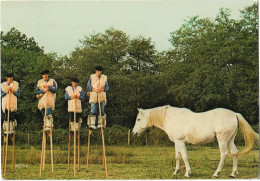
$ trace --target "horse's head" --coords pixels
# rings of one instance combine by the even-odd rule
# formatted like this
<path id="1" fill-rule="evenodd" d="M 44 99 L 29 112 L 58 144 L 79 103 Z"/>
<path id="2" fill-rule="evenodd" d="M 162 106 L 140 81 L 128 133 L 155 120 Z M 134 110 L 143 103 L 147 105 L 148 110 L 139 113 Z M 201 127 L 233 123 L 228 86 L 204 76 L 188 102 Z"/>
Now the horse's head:
<path id="1" fill-rule="evenodd" d="M 138 111 L 139 111 L 137 116 L 135 125 L 133 129 L 133 134 L 139 133 L 137 134 L 139 134 L 144 130 L 145 130 L 146 127 L 147 129 L 149 114 L 148 116 L 148 111 L 142 109 L 138 109 Z"/>

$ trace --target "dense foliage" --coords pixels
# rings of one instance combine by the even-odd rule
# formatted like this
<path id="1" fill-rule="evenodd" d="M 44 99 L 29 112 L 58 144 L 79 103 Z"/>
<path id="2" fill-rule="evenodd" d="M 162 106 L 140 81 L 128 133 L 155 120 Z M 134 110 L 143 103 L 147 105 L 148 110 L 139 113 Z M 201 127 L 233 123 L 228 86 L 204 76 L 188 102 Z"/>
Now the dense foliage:
<path id="1" fill-rule="evenodd" d="M 185 22 L 178 30 L 171 33 L 169 39 L 172 44 L 172 49 L 161 52 L 157 51 L 151 38 L 141 36 L 131 37 L 122 31 L 111 28 L 102 33 L 92 34 L 80 40 L 81 46 L 77 47 L 69 56 L 59 57 L 54 53 L 46 54 L 33 38 L 29 38 L 14 28 L 6 33 L 1 32 L 1 46 L 2 52 L 1 75 L 4 82 L 6 72 L 13 72 L 16 80 L 20 83 L 21 95 L 18 104 L 18 129 L 26 131 L 40 130 L 42 126 L 42 117 L 37 108 L 37 100 L 34 95 L 37 82 L 41 77 L 39 72 L 47 67 L 50 71 L 52 76 L 58 83 L 58 90 L 54 115 L 55 129 L 63 129 L 68 127 L 67 104 L 64 98 L 65 88 L 70 84 L 69 77 L 76 76 L 80 79 L 80 84 L 86 92 L 86 84 L 95 65 L 102 65 L 105 69 L 104 73 L 108 76 L 108 81 L 110 88 L 108 95 L 108 102 L 106 109 L 109 128 L 115 124 L 131 128 L 134 124 L 137 112 L 137 107 L 146 108 L 151 108 L 168 104 L 177 107 L 185 107 L 198 112 L 220 107 L 227 108 L 242 114 L 250 124 L 258 124 L 258 91 L 258 4 L 254 4 L 241 11 L 241 19 L 235 20 L 230 18 L 230 10 L 221 8 L 215 19 L 192 17 Z M 86 120 L 90 111 L 88 98 L 83 101 L 83 110 L 84 122 L 82 126 L 86 126 Z"/>

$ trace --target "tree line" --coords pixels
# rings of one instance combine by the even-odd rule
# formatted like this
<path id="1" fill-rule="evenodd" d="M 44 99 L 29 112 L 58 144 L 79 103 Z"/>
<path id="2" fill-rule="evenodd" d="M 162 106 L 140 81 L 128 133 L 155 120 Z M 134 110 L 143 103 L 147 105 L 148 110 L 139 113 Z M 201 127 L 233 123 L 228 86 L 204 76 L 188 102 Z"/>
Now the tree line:
<path id="1" fill-rule="evenodd" d="M 47 68 L 51 72 L 50 76 L 57 81 L 58 87 L 55 112 L 53 112 L 55 128 L 68 128 L 67 102 L 64 98 L 65 89 L 70 83 L 70 77 L 79 77 L 79 85 L 83 87 L 84 91 L 87 91 L 86 84 L 96 65 L 102 65 L 107 76 L 110 89 L 107 95 L 108 102 L 106 108 L 108 127 L 115 124 L 130 128 L 134 125 L 138 106 L 145 109 L 169 104 L 176 107 L 185 107 L 197 112 L 205 111 L 220 107 L 227 108 L 242 114 L 250 124 L 258 124 L 259 112 L 258 98 L 259 92 L 258 75 L 258 3 L 252 5 L 240 11 L 241 17 L 238 21 L 231 18 L 230 9 L 221 9 L 214 19 L 195 16 L 190 18 L 177 30 L 170 33 L 169 41 L 172 45 L 171 49 L 163 51 L 157 51 L 152 39 L 143 36 L 131 37 L 122 31 L 112 28 L 107 29 L 102 33 L 96 33 L 83 37 L 80 41 L 80 45 L 73 50 L 69 56 L 59 56 L 55 53 L 45 53 L 44 48 L 39 45 L 34 38 L 30 38 L 18 30 L 14 28 L 5 33 L 1 31 L 1 48 L 2 52 L 1 73 L 2 81 L 5 81 L 6 72 L 13 72 L 16 80 L 20 83 L 21 97 L 18 101 L 18 110 L 17 114 L 18 130 L 42 130 L 42 116 L 37 107 L 37 100 L 35 96 L 36 82 L 41 78 L 40 71 Z M 83 124 L 86 124 L 90 108 L 87 97 L 83 102 Z"/>

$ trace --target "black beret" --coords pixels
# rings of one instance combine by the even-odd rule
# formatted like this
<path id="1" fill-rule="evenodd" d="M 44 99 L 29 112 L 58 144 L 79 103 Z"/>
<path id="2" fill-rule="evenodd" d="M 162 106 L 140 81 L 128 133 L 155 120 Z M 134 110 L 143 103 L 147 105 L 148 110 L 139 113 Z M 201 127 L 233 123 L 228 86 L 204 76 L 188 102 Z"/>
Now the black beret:
<path id="1" fill-rule="evenodd" d="M 14 74 L 12 73 L 8 73 L 7 72 L 6 77 L 14 77 Z"/>
<path id="2" fill-rule="evenodd" d="M 78 84 L 79 80 L 79 79 L 74 77 L 72 78 L 71 79 L 72 82 L 77 82 Z"/>
<path id="3" fill-rule="evenodd" d="M 102 71 L 103 71 L 103 67 L 101 66 L 97 66 L 96 65 L 95 70 Z"/>
<path id="4" fill-rule="evenodd" d="M 46 70 L 41 71 L 41 75 L 48 74 L 49 74 L 49 70 L 46 69 Z"/>

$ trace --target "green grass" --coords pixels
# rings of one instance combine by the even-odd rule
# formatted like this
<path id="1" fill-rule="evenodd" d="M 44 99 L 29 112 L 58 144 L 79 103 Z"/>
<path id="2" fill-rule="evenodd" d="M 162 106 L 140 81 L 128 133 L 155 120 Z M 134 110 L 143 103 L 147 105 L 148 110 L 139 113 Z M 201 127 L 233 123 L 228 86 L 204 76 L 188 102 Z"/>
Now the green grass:
<path id="1" fill-rule="evenodd" d="M 54 145 L 54 173 L 51 172 L 50 157 L 50 151 L 47 149 L 47 161 L 46 170 L 42 173 L 42 177 L 39 176 L 40 164 L 40 147 L 17 146 L 16 149 L 16 165 L 15 172 L 11 174 L 11 157 L 9 155 L 6 175 L 3 179 L 184 179 L 185 168 L 183 162 L 181 162 L 181 170 L 178 176 L 172 176 L 175 167 L 174 152 L 174 147 L 146 146 L 106 146 L 108 172 L 109 174 L 108 178 L 105 177 L 105 172 L 102 165 L 102 147 L 99 145 L 92 145 L 91 148 L 89 172 L 86 172 L 86 146 L 82 146 L 80 151 L 81 161 L 81 167 L 80 171 L 76 173 L 76 178 L 73 178 L 73 153 L 71 153 L 71 161 L 70 170 L 67 169 L 67 146 L 58 146 Z M 200 146 L 188 146 L 188 154 L 192 172 L 191 179 L 210 179 L 217 167 L 219 162 L 219 158 L 220 154 L 218 148 L 212 148 Z M 257 178 L 259 171 L 259 150 L 252 150 L 249 154 L 240 158 L 238 168 L 239 173 L 237 177 L 239 179 L 244 179 Z M 219 179 L 228 179 L 232 169 L 232 157 L 229 155 L 225 162 L 224 167 L 220 175 Z M 241 146 L 238 150 L 242 150 Z M 11 146 L 8 150 L 11 151 Z"/>

